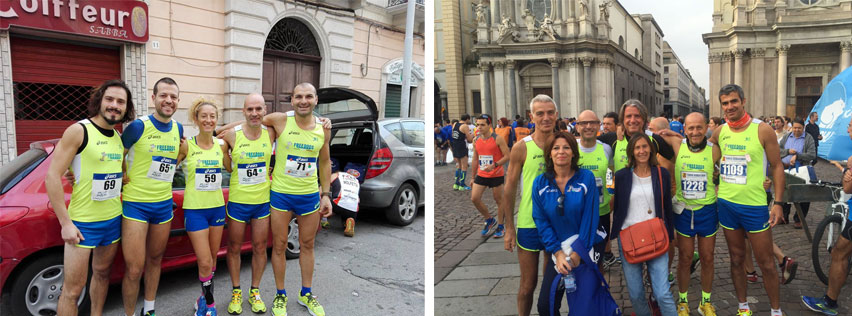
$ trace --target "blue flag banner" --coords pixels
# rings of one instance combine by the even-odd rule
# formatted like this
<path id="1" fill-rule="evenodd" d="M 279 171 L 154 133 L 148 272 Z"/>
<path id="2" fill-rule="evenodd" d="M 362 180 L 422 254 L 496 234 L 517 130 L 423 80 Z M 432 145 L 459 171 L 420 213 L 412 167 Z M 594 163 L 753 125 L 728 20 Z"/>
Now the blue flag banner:
<path id="1" fill-rule="evenodd" d="M 848 159 L 852 154 L 852 141 L 847 130 L 848 125 L 852 116 L 852 66 L 842 72 L 828 83 L 822 95 L 811 112 L 817 112 L 819 117 L 818 123 L 823 139 L 819 144 L 818 151 L 818 156 L 825 159 L 842 161 Z"/>

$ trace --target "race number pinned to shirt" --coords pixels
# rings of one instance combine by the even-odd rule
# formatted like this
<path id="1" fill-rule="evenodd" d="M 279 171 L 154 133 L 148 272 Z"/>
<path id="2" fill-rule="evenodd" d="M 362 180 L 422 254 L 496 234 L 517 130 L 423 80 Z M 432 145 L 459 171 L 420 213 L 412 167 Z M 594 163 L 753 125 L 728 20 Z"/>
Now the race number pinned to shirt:
<path id="1" fill-rule="evenodd" d="M 604 201 L 604 195 L 603 195 L 605 187 L 604 189 L 603 185 L 604 183 L 602 178 L 598 177 L 595 177 L 596 185 L 598 189 L 599 197 L 599 203 L 601 203 L 601 205 Z"/>
<path id="2" fill-rule="evenodd" d="M 493 156 L 494 155 L 479 155 L 479 169 L 484 171 L 486 167 L 494 163 Z"/>
<path id="3" fill-rule="evenodd" d="M 292 155 L 288 155 L 287 157 L 285 169 L 285 174 L 295 177 L 300 178 L 311 177 L 315 176 L 317 167 L 317 158 L 311 157 L 301 157 Z"/>
<path id="4" fill-rule="evenodd" d="M 683 198 L 690 200 L 704 199 L 706 197 L 707 185 L 708 182 L 707 173 L 701 172 L 682 172 L 681 177 Z"/>
<path id="5" fill-rule="evenodd" d="M 747 167 L 749 156 L 745 155 L 724 155 L 721 160 L 721 170 L 720 175 L 722 181 L 733 184 L 746 184 L 747 174 Z"/>
<path id="6" fill-rule="evenodd" d="M 222 177 L 221 168 L 196 168 L 195 183 L 195 189 L 198 191 L 215 191 L 221 189 L 221 185 Z"/>
<path id="7" fill-rule="evenodd" d="M 94 173 L 92 183 L 92 200 L 97 201 L 103 201 L 115 198 L 119 196 L 121 192 L 122 180 L 122 173 Z"/>
<path id="8" fill-rule="evenodd" d="M 346 173 L 339 173 L 338 178 L 340 185 L 340 192 L 338 196 L 334 201 L 338 206 L 353 212 L 357 212 L 359 203 L 359 191 L 360 187 L 358 179 Z"/>
<path id="9" fill-rule="evenodd" d="M 160 181 L 167 182 L 172 182 L 176 167 L 177 160 L 171 158 L 159 156 L 153 156 L 152 161 L 147 174 L 148 178 Z"/>
<path id="10" fill-rule="evenodd" d="M 238 180 L 240 185 L 251 185 L 263 183 L 267 181 L 267 176 L 266 178 L 267 171 L 265 162 L 256 162 L 258 163 L 243 164 L 239 164 L 237 169 L 238 173 Z"/>

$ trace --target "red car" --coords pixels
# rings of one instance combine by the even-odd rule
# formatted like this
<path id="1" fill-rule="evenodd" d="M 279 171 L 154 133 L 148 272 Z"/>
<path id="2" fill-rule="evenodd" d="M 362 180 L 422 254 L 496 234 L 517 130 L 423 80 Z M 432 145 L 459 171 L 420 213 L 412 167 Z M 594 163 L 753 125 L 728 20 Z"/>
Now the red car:
<path id="1" fill-rule="evenodd" d="M 63 280 L 63 241 L 60 234 L 61 229 L 49 201 L 45 187 L 44 180 L 50 164 L 54 147 L 58 139 L 32 143 L 30 149 L 3 167 L 0 173 L 0 289 L 3 300 L 3 309 L 9 308 L 12 315 L 54 315 Z M 195 266 L 196 258 L 184 227 L 182 204 L 185 180 L 182 171 L 178 168 L 173 181 L 174 216 L 170 235 L 162 264 L 163 271 Z M 294 220 L 290 225 L 287 259 L 298 257 L 299 250 L 297 228 Z M 111 273 L 111 282 L 121 282 L 125 268 L 121 251 L 118 251 Z M 250 227 L 247 227 L 242 252 L 251 252 Z M 71 184 L 63 179 L 66 204 L 71 200 Z M 226 253 L 227 238 L 223 238 L 218 257 L 223 258 Z M 88 307 L 88 294 L 78 302 L 83 310 Z M 225 171 L 224 187 L 229 183 L 229 175 Z M 229 192 L 225 187 L 224 191 L 226 200 Z"/>

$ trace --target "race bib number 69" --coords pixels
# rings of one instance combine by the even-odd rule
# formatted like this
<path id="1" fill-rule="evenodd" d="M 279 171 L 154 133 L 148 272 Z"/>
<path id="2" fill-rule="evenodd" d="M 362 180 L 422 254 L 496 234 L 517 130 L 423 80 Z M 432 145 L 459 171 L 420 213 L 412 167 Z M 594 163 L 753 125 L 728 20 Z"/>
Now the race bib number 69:
<path id="1" fill-rule="evenodd" d="M 115 198 L 119 196 L 121 192 L 122 180 L 122 173 L 110 173 L 104 174 L 97 173 L 93 174 L 92 187 L 92 200 L 97 201 L 103 201 Z"/>

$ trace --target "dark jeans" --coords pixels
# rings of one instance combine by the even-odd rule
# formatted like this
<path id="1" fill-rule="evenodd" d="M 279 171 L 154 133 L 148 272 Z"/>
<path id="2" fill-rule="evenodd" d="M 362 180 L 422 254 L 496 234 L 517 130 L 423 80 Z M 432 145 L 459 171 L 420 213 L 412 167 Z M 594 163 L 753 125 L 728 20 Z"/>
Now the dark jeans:
<path id="1" fill-rule="evenodd" d="M 543 278 L 540 287 L 539 295 L 537 303 L 537 307 L 538 313 L 542 316 L 551 315 L 551 305 L 553 306 L 553 310 L 557 311 L 560 309 L 562 301 L 564 297 L 564 288 L 560 286 L 556 291 L 553 301 L 551 303 L 551 289 L 554 279 L 561 278 L 561 276 L 555 269 L 555 263 L 553 262 L 551 254 L 545 252 L 544 255 L 547 262 L 545 265 Z M 558 315 L 558 311 L 554 316 Z"/>
<path id="2" fill-rule="evenodd" d="M 356 218 L 357 216 L 357 212 L 353 212 L 339 206 L 332 202 L 332 212 L 341 216 L 341 221 L 345 223 L 345 221 L 349 218 L 357 219 Z"/>
<path id="3" fill-rule="evenodd" d="M 789 222 L 788 220 L 790 212 L 791 212 L 792 205 L 790 203 L 786 203 L 782 205 L 784 217 L 785 222 Z M 802 214 L 806 217 L 808 213 L 809 210 L 810 202 L 806 202 L 804 203 L 800 203 L 802 211 Z M 798 215 L 793 210 L 794 214 L 794 218 L 793 218 L 795 222 L 800 222 Z"/>

